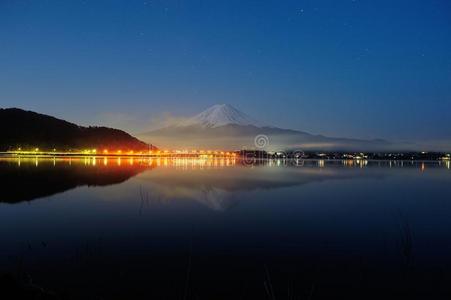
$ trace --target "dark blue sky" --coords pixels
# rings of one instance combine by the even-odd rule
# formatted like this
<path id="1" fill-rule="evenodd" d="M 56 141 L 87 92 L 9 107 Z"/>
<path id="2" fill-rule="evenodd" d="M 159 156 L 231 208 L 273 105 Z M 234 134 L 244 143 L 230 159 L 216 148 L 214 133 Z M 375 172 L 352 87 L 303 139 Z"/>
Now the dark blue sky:
<path id="1" fill-rule="evenodd" d="M 0 0 L 0 107 L 14 106 L 54 115 L 79 123 L 106 124 L 136 131 L 169 112 L 175 115 L 192 115 L 216 103 L 229 103 L 258 119 L 274 125 L 330 135 L 370 138 L 376 137 L 401 140 L 451 140 L 451 1 L 388 0 L 234 1 L 179 0 L 111 1 L 32 1 Z"/>

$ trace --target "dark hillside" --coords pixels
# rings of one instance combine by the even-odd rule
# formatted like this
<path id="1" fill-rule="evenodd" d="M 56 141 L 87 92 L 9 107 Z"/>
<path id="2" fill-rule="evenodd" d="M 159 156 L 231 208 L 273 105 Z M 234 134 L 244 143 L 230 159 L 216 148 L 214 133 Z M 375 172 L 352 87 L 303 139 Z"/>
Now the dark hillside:
<path id="1" fill-rule="evenodd" d="M 49 150 L 54 149 L 63 150 L 100 149 L 108 149 L 115 150 L 120 149 L 125 151 L 130 150 L 148 150 L 149 145 L 121 130 L 104 127 L 84 127 L 50 116 L 15 108 L 0 109 L 0 150 L 2 151 L 20 148 L 25 149 L 32 149 L 37 147 L 43 150 Z"/>

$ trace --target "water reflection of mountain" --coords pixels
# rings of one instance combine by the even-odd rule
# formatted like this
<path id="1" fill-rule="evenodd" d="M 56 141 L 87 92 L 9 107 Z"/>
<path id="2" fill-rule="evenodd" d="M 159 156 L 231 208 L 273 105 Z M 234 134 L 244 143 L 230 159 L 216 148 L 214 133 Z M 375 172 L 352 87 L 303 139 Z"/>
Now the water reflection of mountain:
<path id="1" fill-rule="evenodd" d="M 160 202 L 179 200 L 194 200 L 214 210 L 223 211 L 232 207 L 245 198 L 245 193 L 286 188 L 329 180 L 343 180 L 355 178 L 374 178 L 387 176 L 389 168 L 418 168 L 420 171 L 434 166 L 424 163 L 345 161 L 305 160 L 295 165 L 282 161 L 257 161 L 252 164 L 240 163 L 233 160 L 215 159 L 211 160 L 197 159 L 146 159 L 118 158 L 46 159 L 27 158 L 29 159 L 0 159 L 0 180 L 2 187 L 0 202 L 15 203 L 49 196 L 81 186 L 102 186 L 118 184 L 146 170 L 156 167 L 156 172 L 146 172 L 137 178 L 130 186 L 138 183 L 145 190 L 146 200 Z M 102 192 L 103 197 L 127 199 L 131 190 L 125 187 L 114 190 L 114 195 L 110 195 L 108 189 Z M 137 197 L 143 198 L 140 193 Z"/>
<path id="2" fill-rule="evenodd" d="M 244 194 L 248 192 L 286 188 L 329 180 L 344 180 L 358 177 L 375 178 L 386 176 L 382 172 L 375 170 L 370 171 L 361 169 L 340 167 L 341 168 L 295 167 L 276 167 L 260 166 L 258 167 L 236 167 L 219 169 L 207 169 L 183 171 L 171 169 L 162 169 L 155 172 L 146 173 L 139 177 L 143 187 L 148 190 L 150 199 L 160 202 L 182 199 L 188 199 L 197 201 L 214 210 L 224 211 L 238 204 Z"/>
<path id="3" fill-rule="evenodd" d="M 0 181 L 2 186 L 0 202 L 9 203 L 16 203 L 49 196 L 82 186 L 104 186 L 121 183 L 149 168 L 149 165 L 133 164 L 118 164 L 116 161 L 105 164 L 103 160 L 87 160 L 74 159 L 62 161 L 54 161 L 50 159 L 27 159 L 21 160 L 0 160 Z"/>

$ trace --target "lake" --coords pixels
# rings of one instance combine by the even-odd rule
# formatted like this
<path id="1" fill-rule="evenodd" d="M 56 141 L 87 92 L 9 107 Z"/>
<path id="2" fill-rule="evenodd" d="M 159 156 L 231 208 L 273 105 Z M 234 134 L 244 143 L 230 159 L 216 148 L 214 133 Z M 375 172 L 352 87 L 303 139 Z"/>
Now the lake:
<path id="1" fill-rule="evenodd" d="M 3 292 L 27 295 L 39 295 L 40 299 L 339 299 L 347 298 L 374 299 L 388 298 L 449 299 L 451 292 L 451 179 L 450 162 L 330 161 L 325 160 L 241 162 L 233 159 L 210 159 L 66 158 L 1 158 L 0 163 L 0 287 Z"/>

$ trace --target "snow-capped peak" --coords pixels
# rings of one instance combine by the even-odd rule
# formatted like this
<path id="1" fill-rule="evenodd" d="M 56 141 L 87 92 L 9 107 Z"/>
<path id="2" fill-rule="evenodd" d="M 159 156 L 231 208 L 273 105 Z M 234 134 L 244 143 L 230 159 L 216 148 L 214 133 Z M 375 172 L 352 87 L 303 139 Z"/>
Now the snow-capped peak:
<path id="1" fill-rule="evenodd" d="M 232 106 L 228 104 L 218 104 L 211 107 L 197 115 L 187 120 L 183 125 L 199 125 L 203 127 L 213 128 L 231 124 L 245 126 L 252 125 L 258 127 L 264 126 L 265 125 L 255 120 L 246 114 L 238 110 Z"/>

